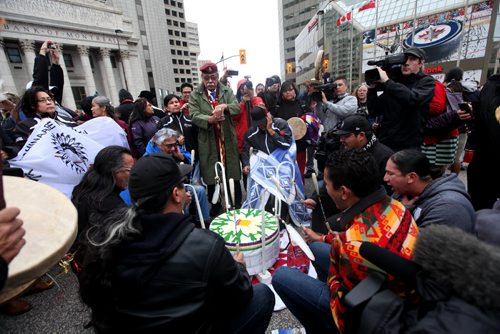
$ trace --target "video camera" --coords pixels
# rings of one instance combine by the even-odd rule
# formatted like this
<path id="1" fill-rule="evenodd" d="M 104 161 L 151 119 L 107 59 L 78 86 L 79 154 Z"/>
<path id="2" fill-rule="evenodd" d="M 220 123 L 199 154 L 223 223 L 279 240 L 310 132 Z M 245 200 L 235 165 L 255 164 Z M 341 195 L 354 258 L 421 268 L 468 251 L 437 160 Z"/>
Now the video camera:
<path id="1" fill-rule="evenodd" d="M 328 91 L 333 90 L 337 88 L 337 84 L 335 83 L 328 83 L 326 84 L 320 85 L 316 88 L 320 91 Z"/>
<path id="2" fill-rule="evenodd" d="M 398 54 L 390 55 L 385 58 L 381 60 L 368 61 L 367 64 L 371 66 L 376 66 L 380 67 L 389 74 L 391 68 L 395 65 L 400 65 L 406 63 L 406 56 L 403 52 Z M 365 71 L 364 76 L 365 74 L 365 82 L 369 85 L 378 80 L 380 80 L 380 78 L 378 70 L 376 68 Z"/>

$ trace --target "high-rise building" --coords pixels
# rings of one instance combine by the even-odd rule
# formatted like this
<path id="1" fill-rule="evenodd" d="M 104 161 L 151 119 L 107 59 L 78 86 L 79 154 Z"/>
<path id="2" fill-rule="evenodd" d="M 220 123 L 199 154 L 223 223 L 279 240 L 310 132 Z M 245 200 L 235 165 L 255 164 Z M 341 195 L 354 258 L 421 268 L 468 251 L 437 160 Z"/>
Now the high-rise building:
<path id="1" fill-rule="evenodd" d="M 196 83 L 198 79 L 197 71 L 193 73 L 193 68 L 197 68 L 196 59 L 200 51 L 195 48 L 197 35 L 196 28 L 189 29 L 184 16 L 183 0 L 129 0 L 113 1 L 91 0 L 42 0 L 34 2 L 2 0 L 0 4 L 0 15 L 8 21 L 0 34 L 0 79 L 3 83 L 3 90 L 19 94 L 23 93 L 28 82 L 32 80 L 34 59 L 44 41 L 50 40 L 60 45 L 62 50 L 61 61 L 65 77 L 63 103 L 67 108 L 75 109 L 83 97 L 97 93 L 109 97 L 113 103 L 118 104 L 118 91 L 122 88 L 128 89 L 136 98 L 142 90 L 154 90 L 160 107 L 162 103 L 161 97 L 168 93 L 175 92 L 182 82 Z"/>
<path id="2" fill-rule="evenodd" d="M 295 39 L 301 31 L 307 24 L 312 16 L 318 11 L 318 5 L 321 0 L 279 0 L 278 10 L 279 16 L 280 50 L 280 62 L 281 70 L 280 77 L 285 80 L 291 79 L 295 80 L 296 75 L 295 74 L 296 60 L 295 51 Z"/>
<path id="3" fill-rule="evenodd" d="M 186 82 L 196 84 L 198 79 L 197 70 L 193 75 L 193 68 L 197 69 L 197 57 L 199 54 L 199 44 L 197 26 L 186 21 L 184 13 L 184 7 L 183 0 L 164 0 L 166 18 L 168 33 L 168 40 L 171 58 L 171 66 L 173 70 L 174 80 L 175 86 L 174 91 L 180 92 L 180 84 Z"/>
<path id="4" fill-rule="evenodd" d="M 198 24 L 191 22 L 187 22 L 188 43 L 189 51 L 189 58 L 191 69 L 192 82 L 191 82 L 194 86 L 198 85 L 199 81 L 199 77 L 198 68 L 199 68 L 198 61 L 198 57 L 201 51 L 200 46 L 198 30 Z"/>

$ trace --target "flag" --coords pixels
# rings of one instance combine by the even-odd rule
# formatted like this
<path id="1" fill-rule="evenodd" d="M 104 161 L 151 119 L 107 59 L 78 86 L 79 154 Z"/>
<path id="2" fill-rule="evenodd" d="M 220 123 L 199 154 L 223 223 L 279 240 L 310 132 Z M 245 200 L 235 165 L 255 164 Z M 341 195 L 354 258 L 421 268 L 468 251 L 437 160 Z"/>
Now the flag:
<path id="1" fill-rule="evenodd" d="M 268 155 L 260 151 L 251 155 L 250 162 L 250 174 L 247 180 L 247 198 L 241 208 L 250 208 L 261 209 L 268 200 L 270 193 L 288 205 L 290 216 L 293 222 L 298 226 L 302 225 L 307 226 L 311 226 L 311 214 L 304 205 L 305 194 L 303 185 L 296 159 L 296 146 L 294 141 L 289 150 L 277 149 Z M 275 179 L 280 184 L 279 190 L 275 183 Z"/>
<path id="2" fill-rule="evenodd" d="M 339 26 L 347 22 L 352 20 L 352 12 L 350 11 L 351 12 L 347 12 L 346 15 L 345 15 L 341 17 L 337 20 L 336 25 Z"/>
<path id="3" fill-rule="evenodd" d="M 361 6 L 358 10 L 358 12 L 360 12 L 368 9 L 375 8 L 376 6 L 375 0 L 369 0 Z"/>
<path id="4" fill-rule="evenodd" d="M 123 141 L 124 132 L 122 128 L 117 125 L 115 121 L 108 117 L 98 117 L 87 122 L 83 125 L 71 128 L 53 119 L 45 118 L 36 124 L 26 143 L 14 159 L 9 160 L 11 167 L 22 168 L 26 177 L 53 187 L 70 197 L 73 189 L 79 182 L 90 166 L 94 162 L 94 158 L 101 149 L 109 145 L 119 145 L 128 147 L 127 141 Z"/>

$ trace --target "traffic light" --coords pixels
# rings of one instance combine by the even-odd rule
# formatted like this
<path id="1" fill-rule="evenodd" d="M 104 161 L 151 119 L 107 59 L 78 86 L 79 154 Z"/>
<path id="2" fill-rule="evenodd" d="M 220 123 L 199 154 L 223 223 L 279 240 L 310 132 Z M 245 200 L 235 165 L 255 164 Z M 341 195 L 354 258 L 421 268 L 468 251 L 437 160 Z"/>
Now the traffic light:
<path id="1" fill-rule="evenodd" d="M 244 49 L 240 49 L 239 52 L 240 60 L 240 64 L 246 64 L 246 50 Z"/>
<path id="2" fill-rule="evenodd" d="M 287 63 L 286 67 L 287 71 L 288 75 L 289 74 L 293 73 L 293 64 L 291 63 Z"/>
<path id="3" fill-rule="evenodd" d="M 323 61 L 323 67 L 325 71 L 326 69 L 326 72 L 329 68 L 329 59 L 327 58 L 326 57 Z"/>

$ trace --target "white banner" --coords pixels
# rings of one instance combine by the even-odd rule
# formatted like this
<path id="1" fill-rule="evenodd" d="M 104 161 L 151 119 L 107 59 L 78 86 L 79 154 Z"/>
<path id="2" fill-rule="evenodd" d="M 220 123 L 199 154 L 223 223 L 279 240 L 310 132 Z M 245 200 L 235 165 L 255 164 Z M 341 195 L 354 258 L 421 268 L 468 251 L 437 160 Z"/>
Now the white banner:
<path id="1" fill-rule="evenodd" d="M 57 189 L 70 198 L 74 186 L 78 184 L 100 150 L 106 146 L 115 145 L 128 147 L 125 131 L 109 117 L 99 117 L 72 129 L 52 119 L 43 119 L 36 125 L 26 143 L 20 151 L 17 157 L 9 161 L 11 167 L 23 168 L 27 178 L 44 183 Z"/>

